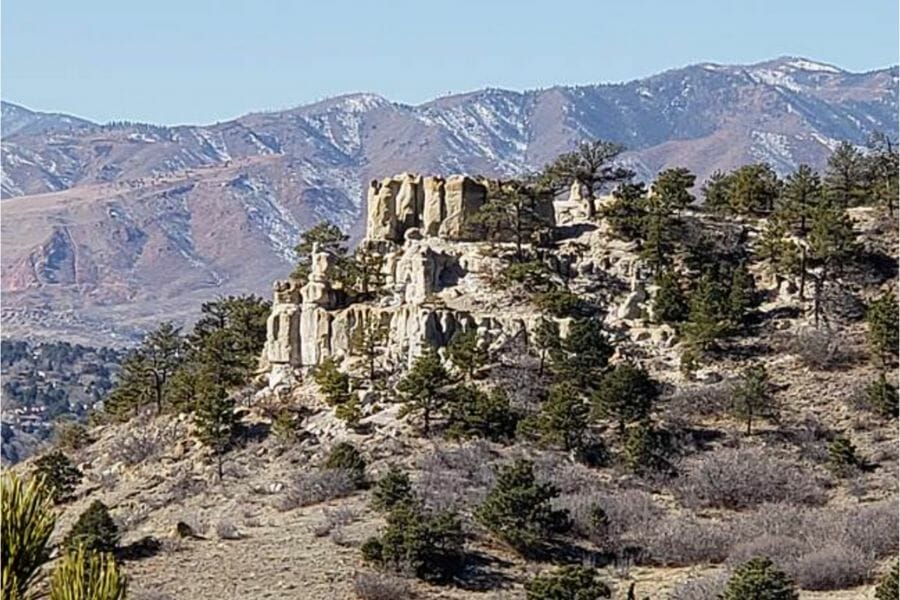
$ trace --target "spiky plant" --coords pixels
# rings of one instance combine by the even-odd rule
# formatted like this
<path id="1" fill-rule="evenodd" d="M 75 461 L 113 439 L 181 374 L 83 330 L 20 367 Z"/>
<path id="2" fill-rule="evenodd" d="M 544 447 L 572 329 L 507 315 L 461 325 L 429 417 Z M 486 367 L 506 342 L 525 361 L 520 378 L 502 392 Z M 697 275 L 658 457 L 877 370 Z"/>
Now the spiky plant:
<path id="1" fill-rule="evenodd" d="M 57 521 L 52 509 L 52 497 L 42 480 L 33 477 L 26 481 L 8 471 L 2 476 L 2 516 L 0 530 L 0 539 L 2 543 L 2 597 L 11 600 L 24 600 L 36 597 L 34 589 L 41 575 L 41 568 L 49 559 L 48 541 Z"/>
<path id="2" fill-rule="evenodd" d="M 80 545 L 76 549 L 67 551 L 60 559 L 51 576 L 50 585 L 50 600 L 124 600 L 127 592 L 127 578 L 111 554 L 87 550 L 84 545 Z"/>

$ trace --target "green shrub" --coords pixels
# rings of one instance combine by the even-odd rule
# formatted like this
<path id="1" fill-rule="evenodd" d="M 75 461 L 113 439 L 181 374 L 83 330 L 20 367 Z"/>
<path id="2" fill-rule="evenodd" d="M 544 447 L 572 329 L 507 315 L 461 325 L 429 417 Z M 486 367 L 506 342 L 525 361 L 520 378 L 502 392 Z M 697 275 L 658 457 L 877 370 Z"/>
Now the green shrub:
<path id="1" fill-rule="evenodd" d="M 448 346 L 447 351 L 452 363 L 470 379 L 475 371 L 487 363 L 489 357 L 487 349 L 481 342 L 475 328 L 471 327 L 466 330 L 455 332 Z"/>
<path id="2" fill-rule="evenodd" d="M 510 407 L 509 398 L 500 390 L 492 390 L 486 393 L 471 385 L 465 385 L 454 390 L 448 405 L 448 424 L 447 435 L 452 438 L 484 438 L 496 442 L 506 441 L 514 438 L 520 414 Z"/>
<path id="3" fill-rule="evenodd" d="M 350 377 L 339 369 L 337 361 L 333 358 L 326 358 L 313 369 L 313 378 L 330 406 L 338 406 L 346 402 L 350 399 L 350 394 L 349 390 L 350 382 Z"/>
<path id="4" fill-rule="evenodd" d="M 595 569 L 581 566 L 565 566 L 552 573 L 537 576 L 525 584 L 527 600 L 594 600 L 611 597 L 611 589 L 599 579 L 599 574 Z"/>
<path id="5" fill-rule="evenodd" d="M 377 482 L 373 491 L 373 495 L 372 506 L 378 510 L 392 510 L 396 505 L 410 501 L 414 498 L 411 481 L 408 474 L 402 471 L 397 466 L 392 466 L 384 476 Z"/>
<path id="6" fill-rule="evenodd" d="M 99 500 L 95 500 L 80 516 L 64 539 L 63 544 L 69 551 L 76 551 L 80 545 L 88 551 L 106 552 L 111 553 L 115 551 L 119 543 L 121 536 L 117 526 L 110 515 L 107 506 Z"/>
<path id="7" fill-rule="evenodd" d="M 599 416 L 616 419 L 620 432 L 624 431 L 625 423 L 637 421 L 648 418 L 655 402 L 660 393 L 659 385 L 649 375 L 644 369 L 628 364 L 622 364 L 617 366 L 603 377 L 598 388 L 594 393 L 592 398 L 596 411 Z"/>
<path id="8" fill-rule="evenodd" d="M 38 478 L 42 478 L 50 493 L 52 499 L 55 504 L 60 504 L 71 500 L 75 490 L 82 480 L 82 474 L 62 452 L 57 450 L 41 457 L 35 461 L 34 475 Z"/>
<path id="9" fill-rule="evenodd" d="M 387 518 L 387 527 L 379 537 L 372 537 L 362 545 L 363 559 L 383 569 L 404 573 L 411 573 L 422 579 L 430 581 L 446 581 L 458 573 L 464 564 L 464 536 L 460 520 L 456 514 L 449 512 L 430 512 L 425 510 L 419 502 L 404 502 L 394 506 Z"/>
<path id="10" fill-rule="evenodd" d="M 530 461 L 519 460 L 512 464 L 500 467 L 497 471 L 495 484 L 476 511 L 476 518 L 495 535 L 522 553 L 533 551 L 543 546 L 556 534 L 566 532 L 571 526 L 568 511 L 554 509 L 551 501 L 559 495 L 558 489 L 550 483 L 537 483 L 534 473 L 534 465 Z"/>
<path id="11" fill-rule="evenodd" d="M 671 470 L 671 466 L 667 459 L 669 453 L 670 443 L 664 432 L 655 428 L 648 420 L 644 420 L 628 430 L 625 436 L 623 456 L 625 464 L 631 471 L 639 474 L 667 472 Z"/>
<path id="12" fill-rule="evenodd" d="M 894 600 L 898 599 L 898 574 L 898 562 L 895 560 L 890 572 L 881 577 L 875 591 L 875 596 L 876 600 Z"/>
<path id="13" fill-rule="evenodd" d="M 728 582 L 725 590 L 721 596 L 721 600 L 749 600 L 753 599 L 768 600 L 797 600 L 799 596 L 792 581 L 786 574 L 774 567 L 773 563 L 768 558 L 757 557 L 737 567 Z"/>
<path id="14" fill-rule="evenodd" d="M 38 583 L 42 574 L 41 568 L 50 558 L 49 540 L 56 523 L 56 517 L 52 509 L 52 498 L 49 490 L 37 477 L 26 481 L 18 477 L 14 472 L 5 471 L 2 477 L 2 502 L 0 506 L 0 535 L 2 546 L 2 598 L 16 599 L 27 598 Z"/>
<path id="15" fill-rule="evenodd" d="M 836 477 L 846 477 L 858 472 L 863 465 L 863 463 L 857 454 L 855 445 L 849 439 L 842 437 L 837 437 L 828 445 L 829 468 Z"/>
<path id="16" fill-rule="evenodd" d="M 887 380 L 882 373 L 879 378 L 867 385 L 864 391 L 863 403 L 863 407 L 886 418 L 897 418 L 898 414 L 898 390 L 897 386 Z"/>
<path id="17" fill-rule="evenodd" d="M 324 464 L 324 469 L 346 471 L 350 476 L 357 488 L 365 487 L 365 472 L 366 462 L 358 449 L 348 442 L 341 442 L 334 447 L 329 454 Z"/>
<path id="18" fill-rule="evenodd" d="M 54 425 L 54 439 L 58 447 L 65 450 L 77 450 L 84 447 L 91 442 L 87 429 L 84 424 L 75 421 L 65 420 L 59 420 Z"/>
<path id="19" fill-rule="evenodd" d="M 672 271 L 665 271 L 655 280 L 658 288 L 653 300 L 653 316 L 655 321 L 659 323 L 681 323 L 689 316 L 688 296 L 682 288 L 676 274 Z"/>
<path id="20" fill-rule="evenodd" d="M 561 289 L 555 289 L 553 290 L 541 293 L 535 296 L 535 302 L 540 310 L 553 316 L 559 318 L 582 318 L 591 316 L 595 311 L 594 307 L 588 302 L 577 295 L 567 290 Z"/>
<path id="21" fill-rule="evenodd" d="M 873 354 L 885 365 L 889 364 L 890 360 L 896 358 L 900 344 L 900 315 L 898 315 L 898 304 L 896 295 L 893 291 L 889 291 L 871 303 L 867 312 L 866 318 L 868 325 L 868 337 Z"/>
<path id="22" fill-rule="evenodd" d="M 538 260 L 523 262 L 514 262 L 505 267 L 501 273 L 499 281 L 502 287 L 509 287 L 515 285 L 521 286 L 526 291 L 530 293 L 542 293 L 552 290 L 554 286 L 553 273 L 546 264 Z"/>

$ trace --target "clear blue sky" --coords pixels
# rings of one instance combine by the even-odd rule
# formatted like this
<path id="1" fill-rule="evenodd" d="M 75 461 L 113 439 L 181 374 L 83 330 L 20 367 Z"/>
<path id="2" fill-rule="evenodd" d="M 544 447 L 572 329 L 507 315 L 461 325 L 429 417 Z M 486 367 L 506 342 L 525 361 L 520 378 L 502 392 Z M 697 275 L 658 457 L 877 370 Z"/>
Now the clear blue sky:
<path id="1" fill-rule="evenodd" d="M 785 55 L 799 55 L 857 71 L 897 64 L 898 47 L 898 0 L 654 0 L 507 0 L 403 1 L 381 0 L 217 0 L 2 0 L 2 98 L 37 109 L 62 111 L 101 121 L 125 119 L 171 124 L 223 120 L 254 110 L 286 108 L 345 92 L 372 91 L 399 102 L 418 103 L 436 96 L 489 86 L 517 89 L 627 80 L 695 62 L 747 63 Z"/>

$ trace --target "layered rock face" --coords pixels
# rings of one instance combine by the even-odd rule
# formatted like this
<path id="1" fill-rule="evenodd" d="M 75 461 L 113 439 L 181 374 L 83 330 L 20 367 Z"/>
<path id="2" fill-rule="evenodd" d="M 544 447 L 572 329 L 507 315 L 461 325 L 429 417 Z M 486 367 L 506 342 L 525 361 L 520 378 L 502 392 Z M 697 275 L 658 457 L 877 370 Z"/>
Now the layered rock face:
<path id="1" fill-rule="evenodd" d="M 462 175 L 444 177 L 403 174 L 371 183 L 369 188 L 366 236 L 361 245 L 382 259 L 384 284 L 378 301 L 342 306 L 333 284 L 333 257 L 314 248 L 308 282 L 275 281 L 272 311 L 268 320 L 264 360 L 270 367 L 270 384 L 275 385 L 295 370 L 313 367 L 329 356 L 341 359 L 353 357 L 353 338 L 358 329 L 373 320 L 386 326 L 388 333 L 381 360 L 396 364 L 409 363 L 427 344 L 440 348 L 446 346 L 457 331 L 475 327 L 485 344 L 495 344 L 526 332 L 528 325 L 523 319 L 492 316 L 448 308 L 436 297 L 437 293 L 457 285 L 475 266 L 471 245 L 453 243 L 481 239 L 479 227 L 472 218 L 487 200 L 488 188 L 485 182 Z"/>
<path id="2" fill-rule="evenodd" d="M 487 184 L 464 175 L 454 175 L 445 179 L 438 176 L 424 176 L 407 173 L 370 182 L 367 197 L 368 206 L 366 240 L 385 240 L 400 243 L 409 229 L 419 229 L 424 236 L 439 236 L 447 240 L 464 241 L 477 240 L 481 233 L 480 228 L 470 220 L 487 199 Z"/>

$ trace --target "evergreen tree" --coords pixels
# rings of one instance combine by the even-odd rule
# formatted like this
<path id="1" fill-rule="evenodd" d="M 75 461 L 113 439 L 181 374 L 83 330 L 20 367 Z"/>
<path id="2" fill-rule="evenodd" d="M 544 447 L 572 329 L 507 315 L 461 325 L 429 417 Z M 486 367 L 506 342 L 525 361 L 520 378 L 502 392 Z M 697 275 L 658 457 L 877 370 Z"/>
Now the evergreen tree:
<path id="1" fill-rule="evenodd" d="M 38 478 L 22 479 L 13 471 L 4 468 L 2 476 L 2 502 L 0 506 L 0 534 L 2 553 L 0 563 L 2 567 L 2 598 L 21 599 L 35 597 L 43 574 L 42 567 L 51 559 L 49 541 L 56 524 L 56 516 L 52 510 L 53 498 L 47 486 Z"/>
<path id="2" fill-rule="evenodd" d="M 658 289 L 653 299 L 653 319 L 658 323 L 680 323 L 688 317 L 689 312 L 688 299 L 681 285 L 678 273 L 672 269 L 660 274 L 655 280 Z"/>
<path id="3" fill-rule="evenodd" d="M 341 442 L 332 448 L 324 464 L 324 469 L 339 470 L 344 471 L 348 473 L 357 488 L 365 487 L 366 483 L 365 470 L 366 466 L 366 462 L 359 450 L 349 442 Z"/>
<path id="4" fill-rule="evenodd" d="M 319 362 L 312 370 L 313 378 L 329 405 L 336 407 L 346 403 L 350 400 L 350 377 L 339 369 L 337 360 L 332 357 L 328 357 Z"/>
<path id="5" fill-rule="evenodd" d="M 845 141 L 840 144 L 828 158 L 824 183 L 826 197 L 836 208 L 842 210 L 857 205 L 865 193 L 865 175 L 863 158 L 860 152 L 851 144 Z"/>
<path id="6" fill-rule="evenodd" d="M 391 466 L 387 473 L 378 480 L 373 491 L 373 496 L 372 505 L 377 510 L 389 511 L 399 504 L 411 502 L 415 499 L 409 475 L 395 466 Z"/>
<path id="7" fill-rule="evenodd" d="M 729 212 L 731 209 L 730 200 L 732 195 L 730 188 L 734 177 L 717 169 L 705 182 L 701 189 L 704 200 L 704 207 L 708 210 L 717 213 Z"/>
<path id="8" fill-rule="evenodd" d="M 727 303 L 728 317 L 733 327 L 738 329 L 743 327 L 746 316 L 749 310 L 756 305 L 756 291 L 754 278 L 748 271 L 745 263 L 741 262 L 733 268 Z"/>
<path id="9" fill-rule="evenodd" d="M 599 578 L 599 574 L 595 569 L 583 566 L 564 566 L 549 574 L 538 575 L 525 584 L 526 600 L 598 600 L 611 597 L 611 589 Z"/>
<path id="10" fill-rule="evenodd" d="M 553 192 L 548 179 L 531 175 L 518 179 L 502 180 L 491 186 L 487 201 L 479 210 L 476 219 L 488 229 L 490 238 L 504 240 L 511 238 L 515 243 L 517 260 L 523 260 L 523 243 L 536 240 L 552 227 L 552 208 Z"/>
<path id="11" fill-rule="evenodd" d="M 224 454 L 230 446 L 238 426 L 234 400 L 222 383 L 218 382 L 212 368 L 205 368 L 198 379 L 197 401 L 194 414 L 194 422 L 197 429 L 197 435 L 202 444 L 210 448 L 216 458 L 218 479 L 222 479 L 224 474 L 223 467 Z"/>
<path id="12" fill-rule="evenodd" d="M 585 402 L 578 387 L 570 382 L 564 380 L 551 386 L 547 398 L 542 404 L 537 417 L 536 428 L 542 442 L 551 445 L 557 445 L 568 451 L 579 449 L 582 445 L 588 422 L 589 407 Z"/>
<path id="13" fill-rule="evenodd" d="M 375 386 L 377 376 L 376 361 L 388 339 L 388 328 L 377 313 L 360 313 L 360 320 L 353 332 L 350 340 L 351 352 L 364 358 L 366 367 L 366 376 L 370 385 Z"/>
<path id="14" fill-rule="evenodd" d="M 82 473 L 62 451 L 57 450 L 39 457 L 34 464 L 34 475 L 36 479 L 42 481 L 54 504 L 62 504 L 73 499 L 75 490 L 82 480 Z"/>
<path id="15" fill-rule="evenodd" d="M 566 532 L 571 526 L 568 511 L 553 509 L 552 502 L 560 493 L 553 484 L 537 482 L 534 473 L 534 465 L 530 461 L 518 460 L 514 464 L 502 466 L 497 470 L 495 483 L 482 504 L 477 509 L 475 515 L 478 521 L 498 537 L 522 553 L 533 551 L 544 545 L 556 534 Z"/>
<path id="16" fill-rule="evenodd" d="M 867 385 L 864 391 L 864 398 L 865 406 L 870 410 L 887 418 L 898 418 L 898 390 L 897 386 L 887 380 L 883 372 L 879 378 Z"/>
<path id="17" fill-rule="evenodd" d="M 683 325 L 682 330 L 688 345 L 696 352 L 702 352 L 708 350 L 725 332 L 726 328 L 720 315 L 721 292 L 709 275 L 703 275 L 690 297 L 690 308 L 687 322 Z"/>
<path id="18" fill-rule="evenodd" d="M 864 156 L 865 173 L 868 180 L 867 187 L 874 202 L 885 207 L 892 218 L 900 193 L 900 157 L 895 143 L 888 137 L 882 133 L 875 133 L 870 141 L 870 152 Z"/>
<path id="19" fill-rule="evenodd" d="M 770 559 L 763 557 L 756 557 L 737 567 L 728 582 L 724 591 L 719 598 L 723 600 L 747 600 L 751 599 L 768 600 L 797 600 L 798 596 L 793 581 L 783 572 L 775 568 Z"/>
<path id="20" fill-rule="evenodd" d="M 464 543 L 465 537 L 460 519 L 454 512 L 428 512 L 419 501 L 413 501 L 397 503 L 387 516 L 387 526 L 380 536 L 368 539 L 362 546 L 363 559 L 381 568 L 399 572 L 411 572 L 417 577 L 427 581 L 440 582 L 447 581 L 458 573 L 465 564 Z"/>
<path id="21" fill-rule="evenodd" d="M 168 390 L 169 379 L 181 363 L 183 356 L 183 341 L 180 334 L 180 328 L 176 328 L 171 322 L 166 321 L 146 337 L 141 348 L 141 352 L 153 392 L 153 396 L 156 404 L 157 412 L 162 412 L 164 400 Z"/>
<path id="22" fill-rule="evenodd" d="M 320 252 L 328 252 L 337 258 L 339 263 L 343 263 L 348 251 L 346 244 L 349 237 L 342 232 L 339 227 L 327 221 L 323 221 L 301 234 L 300 242 L 295 246 L 294 251 L 297 257 L 297 263 L 291 275 L 292 279 L 305 283 L 310 273 L 313 250 L 317 247 Z"/>
<path id="23" fill-rule="evenodd" d="M 453 438 L 482 438 L 497 442 L 507 441 L 514 438 L 520 416 L 518 412 L 512 409 L 508 397 L 502 391 L 496 389 L 486 393 L 471 385 L 464 385 L 453 390 L 448 406 L 448 424 L 447 435 Z"/>
<path id="24" fill-rule="evenodd" d="M 853 229 L 853 222 L 843 209 L 832 206 L 823 206 L 814 212 L 809 241 L 810 248 L 809 259 L 811 266 L 820 268 L 820 272 L 815 280 L 814 314 L 817 326 L 822 312 L 822 298 L 824 285 L 842 269 L 844 263 L 850 260 L 857 252 L 856 238 Z"/>
<path id="25" fill-rule="evenodd" d="M 543 377 L 545 365 L 547 358 L 558 357 L 562 349 L 562 342 L 560 336 L 559 322 L 542 316 L 535 329 L 534 338 L 534 342 L 539 354 L 539 376 Z"/>
<path id="26" fill-rule="evenodd" d="M 473 326 L 466 329 L 455 332 L 447 349 L 448 354 L 454 365 L 464 373 L 467 379 L 471 379 L 475 370 L 485 365 L 489 357 L 486 346 L 481 344 L 477 332 Z"/>
<path id="27" fill-rule="evenodd" d="M 837 437 L 828 445 L 829 467 L 832 473 L 838 477 L 846 477 L 858 473 L 860 468 L 864 466 L 864 463 L 857 454 L 855 445 L 848 439 L 844 437 Z"/>
<path id="28" fill-rule="evenodd" d="M 119 421 L 126 421 L 139 411 L 142 407 L 152 400 L 152 390 L 146 377 L 149 367 L 145 357 L 139 350 L 133 350 L 126 355 L 120 369 L 118 382 L 103 402 L 104 412 Z"/>
<path id="29" fill-rule="evenodd" d="M 773 395 L 767 371 L 763 365 L 757 364 L 744 369 L 740 380 L 733 390 L 733 411 L 736 417 L 746 421 L 746 435 L 752 434 L 752 423 L 755 418 L 763 418 L 776 421 L 778 417 L 778 408 Z"/>
<path id="30" fill-rule="evenodd" d="M 384 262 L 384 257 L 379 253 L 372 250 L 369 246 L 361 245 L 355 250 L 352 261 L 347 262 L 349 271 L 348 282 L 352 282 L 352 286 L 361 295 L 362 299 L 371 299 L 377 291 L 385 285 Z"/>
<path id="31" fill-rule="evenodd" d="M 649 418 L 644 418 L 636 425 L 628 429 L 625 436 L 623 451 L 623 456 L 625 464 L 630 470 L 638 474 L 668 471 L 672 470 L 666 458 L 668 444 L 660 431 L 654 428 Z"/>
<path id="32" fill-rule="evenodd" d="M 787 177 L 782 191 L 779 209 L 780 216 L 797 228 L 801 237 L 805 237 L 808 230 L 807 225 L 813 214 L 823 201 L 823 192 L 821 180 L 818 174 L 805 164 L 801 164 L 796 171 Z"/>
<path id="33" fill-rule="evenodd" d="M 626 240 L 646 239 L 647 216 L 648 212 L 647 189 L 643 182 L 625 183 L 620 185 L 612 192 L 613 202 L 603 210 L 603 215 L 616 235 Z"/>
<path id="34" fill-rule="evenodd" d="M 574 151 L 560 155 L 550 164 L 545 167 L 543 175 L 557 190 L 567 189 L 576 181 L 587 194 L 587 210 L 589 219 L 596 215 L 595 196 L 605 188 L 629 181 L 634 177 L 633 171 L 616 164 L 616 160 L 625 148 L 618 144 L 601 140 L 579 143 Z"/>
<path id="35" fill-rule="evenodd" d="M 63 541 L 64 547 L 69 551 L 76 551 L 80 546 L 89 551 L 112 553 L 116 550 L 121 539 L 121 535 L 116 524 L 110 515 L 107 506 L 99 500 L 95 500 L 79 517 Z"/>
<path id="36" fill-rule="evenodd" d="M 253 294 L 247 295 L 221 297 L 214 301 L 203 303 L 201 307 L 201 317 L 194 326 L 189 337 L 192 353 L 202 353 L 211 336 L 228 336 L 236 359 L 232 369 L 234 377 L 239 383 L 255 368 L 257 359 L 263 347 L 266 337 L 266 324 L 272 304 Z M 220 343 L 217 339 L 211 343 Z"/>
<path id="37" fill-rule="evenodd" d="M 738 214 L 761 213 L 770 213 L 774 208 L 775 200 L 779 196 L 781 184 L 775 172 L 768 164 L 760 163 L 741 166 L 731 174 L 728 188 L 729 196 L 729 205 L 732 211 Z"/>
<path id="38" fill-rule="evenodd" d="M 663 171 L 657 177 L 646 200 L 645 244 L 642 255 L 653 268 L 656 276 L 667 266 L 674 250 L 677 233 L 677 213 L 687 207 L 694 199 L 689 190 L 694 184 L 696 177 L 683 167 Z"/>
<path id="39" fill-rule="evenodd" d="M 554 374 L 558 381 L 569 381 L 585 394 L 595 387 L 606 368 L 613 350 L 604 333 L 599 320 L 595 318 L 581 318 L 570 322 L 568 334 L 562 341 L 562 350 L 553 365 Z"/>
<path id="40" fill-rule="evenodd" d="M 445 406 L 449 396 L 448 388 L 452 382 L 450 376 L 442 364 L 439 356 L 433 347 L 427 346 L 420 356 L 416 358 L 407 375 L 398 383 L 397 390 L 405 405 L 403 414 L 418 413 L 422 419 L 422 428 L 425 435 L 429 434 L 432 420 Z"/>
<path id="41" fill-rule="evenodd" d="M 883 367 L 887 367 L 897 358 L 900 345 L 900 308 L 898 304 L 896 295 L 893 290 L 889 290 L 870 304 L 866 316 L 869 343 L 873 353 L 878 359 Z"/>
<path id="42" fill-rule="evenodd" d="M 895 600 L 900 597 L 900 593 L 898 593 L 898 567 L 899 563 L 895 560 L 889 572 L 880 578 L 875 591 L 875 600 Z"/>
<path id="43" fill-rule="evenodd" d="M 592 398 L 596 413 L 601 417 L 610 418 L 616 421 L 620 432 L 624 433 L 626 423 L 643 420 L 648 418 L 655 402 L 660 394 L 659 384 L 642 368 L 627 363 L 618 365 L 604 376 Z"/>

